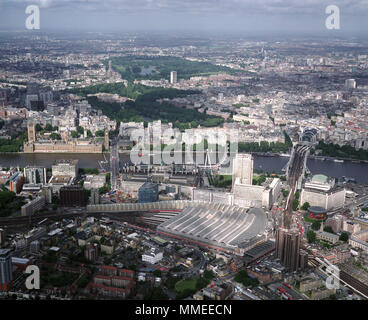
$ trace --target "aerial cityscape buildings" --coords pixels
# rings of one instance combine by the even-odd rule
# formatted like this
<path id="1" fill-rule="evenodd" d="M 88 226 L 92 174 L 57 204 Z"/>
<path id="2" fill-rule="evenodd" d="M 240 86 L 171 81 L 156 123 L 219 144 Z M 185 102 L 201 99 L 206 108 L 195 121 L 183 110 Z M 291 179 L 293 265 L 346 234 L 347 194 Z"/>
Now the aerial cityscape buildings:
<path id="1" fill-rule="evenodd" d="M 231 300 L 368 300 L 368 39 L 343 34 L 295 37 L 291 34 L 254 36 L 240 32 L 228 33 L 225 29 L 220 32 L 206 33 L 122 31 L 52 32 L 48 30 L 0 33 L 0 299 L 85 300 L 183 300 L 187 301 Z M 29 289 L 26 283 L 29 266 L 40 269 L 40 289 Z M 331 269 L 338 272 L 331 286 Z M 147 4 L 147 10 L 156 5 L 154 1 Z M 43 9 L 54 4 L 46 1 Z"/>

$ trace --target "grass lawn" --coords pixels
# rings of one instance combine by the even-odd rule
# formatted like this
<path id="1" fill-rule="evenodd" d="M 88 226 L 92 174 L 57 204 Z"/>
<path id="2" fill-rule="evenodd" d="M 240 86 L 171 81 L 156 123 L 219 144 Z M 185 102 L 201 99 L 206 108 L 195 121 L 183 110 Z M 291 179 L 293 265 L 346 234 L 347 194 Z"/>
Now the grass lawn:
<path id="1" fill-rule="evenodd" d="M 180 281 L 175 285 L 175 289 L 178 293 L 182 292 L 187 289 L 195 290 L 196 289 L 196 285 L 197 279 L 195 278 L 188 278 L 190 279 L 185 279 Z"/>

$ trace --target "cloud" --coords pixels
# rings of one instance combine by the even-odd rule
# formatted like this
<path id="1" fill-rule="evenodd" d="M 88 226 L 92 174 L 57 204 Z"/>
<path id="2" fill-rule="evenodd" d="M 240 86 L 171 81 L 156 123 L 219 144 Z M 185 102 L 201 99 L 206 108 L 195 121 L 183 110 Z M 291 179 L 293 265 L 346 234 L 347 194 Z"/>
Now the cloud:
<path id="1" fill-rule="evenodd" d="M 324 21 L 326 17 L 325 8 L 332 4 L 337 5 L 340 9 L 342 29 L 362 33 L 367 30 L 368 22 L 368 0 L 0 0 L 0 27 L 7 28 L 11 26 L 21 29 L 24 25 L 25 8 L 31 4 L 39 5 L 41 9 L 41 25 L 45 28 L 97 29 L 132 30 L 151 30 L 155 29 L 166 30 L 226 30 L 248 33 L 258 29 L 267 32 L 282 30 L 286 32 L 300 30 L 307 33 L 313 29 L 317 33 L 325 29 Z"/>
<path id="2" fill-rule="evenodd" d="M 242 14 L 246 15 L 251 14 L 318 14 L 327 6 L 331 4 L 337 5 L 343 13 L 350 15 L 359 15 L 368 13 L 368 0 L 262 0 L 3 0 L 3 7 L 7 8 L 23 6 L 31 4 L 38 4 L 42 8 L 58 9 L 63 8 L 67 10 L 86 10 L 106 13 L 120 11 L 120 12 L 131 13 L 164 11 L 174 13 L 183 13 L 190 14 L 203 13 Z"/>

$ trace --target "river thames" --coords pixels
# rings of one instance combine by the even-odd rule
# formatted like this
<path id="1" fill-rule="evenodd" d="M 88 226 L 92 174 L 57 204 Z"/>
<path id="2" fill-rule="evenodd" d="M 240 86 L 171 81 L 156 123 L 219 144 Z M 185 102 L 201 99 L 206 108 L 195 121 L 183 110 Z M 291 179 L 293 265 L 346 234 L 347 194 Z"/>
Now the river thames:
<path id="1" fill-rule="evenodd" d="M 104 161 L 105 159 L 103 154 L 25 154 L 17 153 L 9 154 L 0 154 L 0 167 L 24 167 L 28 165 L 34 166 L 51 167 L 55 160 L 70 159 L 79 159 L 79 167 L 84 168 L 98 168 L 99 164 L 98 161 Z M 346 161 L 342 163 L 338 163 L 331 160 L 326 160 L 308 159 L 307 166 L 312 174 L 324 174 L 331 177 L 340 178 L 344 176 L 350 178 L 354 178 L 359 183 L 368 184 L 368 163 L 354 163 L 350 161 Z M 266 156 L 254 155 L 254 169 L 272 173 L 280 173 L 282 169 L 286 164 L 289 158 L 288 157 Z M 128 162 L 130 158 L 129 155 L 122 155 L 121 153 L 120 158 L 122 162 Z M 106 159 L 109 159 L 109 155 L 105 154 Z"/>

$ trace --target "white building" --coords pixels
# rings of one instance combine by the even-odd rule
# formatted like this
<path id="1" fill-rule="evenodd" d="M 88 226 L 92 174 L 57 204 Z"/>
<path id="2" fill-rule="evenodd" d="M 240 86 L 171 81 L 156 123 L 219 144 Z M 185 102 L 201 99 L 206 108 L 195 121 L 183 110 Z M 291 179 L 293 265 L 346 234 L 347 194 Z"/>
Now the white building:
<path id="1" fill-rule="evenodd" d="M 345 85 L 346 89 L 355 89 L 356 87 L 356 83 L 355 79 L 349 79 L 345 80 Z"/>
<path id="2" fill-rule="evenodd" d="M 253 175 L 253 156 L 250 154 L 237 154 L 235 158 L 233 160 L 233 187 L 237 178 L 240 178 L 240 182 L 241 184 L 245 184 L 252 185 Z"/>
<path id="3" fill-rule="evenodd" d="M 177 72 L 175 71 L 171 71 L 170 76 L 170 83 L 173 84 L 177 83 Z"/>
<path id="4" fill-rule="evenodd" d="M 328 191 L 332 188 L 333 188 L 335 184 L 335 180 L 332 178 L 328 178 L 327 176 L 320 174 L 315 174 L 317 175 L 313 175 L 313 176 L 310 180 L 305 183 L 305 188 L 307 188 L 324 191 Z"/>
<path id="5" fill-rule="evenodd" d="M 345 196 L 346 192 L 345 188 L 335 186 L 334 179 L 329 178 L 324 175 L 319 174 L 313 176 L 312 179 L 305 183 L 304 187 L 302 189 L 300 201 L 301 205 L 307 202 L 312 206 L 316 206 L 324 208 L 326 210 L 331 210 L 335 209 L 340 208 L 344 205 L 345 201 Z"/>
<path id="6" fill-rule="evenodd" d="M 156 248 L 151 248 L 150 250 L 145 252 L 142 256 L 142 262 L 147 262 L 152 264 L 156 264 L 158 262 L 162 260 L 163 256 L 163 252 L 159 250 Z"/>
<path id="7" fill-rule="evenodd" d="M 69 176 L 73 178 L 75 178 L 78 174 L 78 160 L 61 160 L 63 161 L 58 161 L 56 164 L 52 165 L 52 175 L 55 176 Z"/>
<path id="8" fill-rule="evenodd" d="M 83 186 L 86 190 L 97 189 L 103 187 L 106 181 L 106 177 L 103 173 L 102 175 L 87 175 L 84 182 Z"/>

